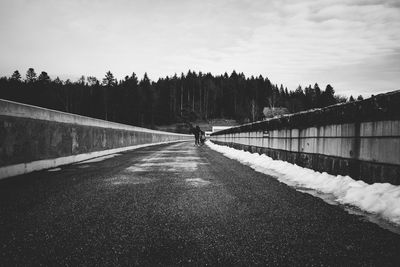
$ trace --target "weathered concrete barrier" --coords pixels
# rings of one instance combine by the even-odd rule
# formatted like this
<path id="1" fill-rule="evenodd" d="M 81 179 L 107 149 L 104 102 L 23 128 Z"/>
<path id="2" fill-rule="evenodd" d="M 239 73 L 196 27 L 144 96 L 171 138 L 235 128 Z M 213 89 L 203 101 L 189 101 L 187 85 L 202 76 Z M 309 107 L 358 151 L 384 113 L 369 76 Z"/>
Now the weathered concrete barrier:
<path id="1" fill-rule="evenodd" d="M 286 161 L 322 172 L 338 175 L 349 175 L 353 178 L 363 180 L 369 183 L 378 182 L 388 182 L 393 184 L 400 185 L 400 91 L 378 95 L 362 101 L 336 105 L 325 108 L 281 116 L 277 118 L 243 125 L 211 134 L 211 140 L 216 143 L 222 144 L 249 151 L 263 153 L 273 158 Z"/>
<path id="2" fill-rule="evenodd" d="M 193 137 L 188 135 L 157 131 L 143 128 L 125 125 L 57 111 L 37 107 L 4 100 L 0 100 L 0 179 L 42 169 L 51 168 L 104 155 L 133 149 L 144 145 L 187 140 Z"/>

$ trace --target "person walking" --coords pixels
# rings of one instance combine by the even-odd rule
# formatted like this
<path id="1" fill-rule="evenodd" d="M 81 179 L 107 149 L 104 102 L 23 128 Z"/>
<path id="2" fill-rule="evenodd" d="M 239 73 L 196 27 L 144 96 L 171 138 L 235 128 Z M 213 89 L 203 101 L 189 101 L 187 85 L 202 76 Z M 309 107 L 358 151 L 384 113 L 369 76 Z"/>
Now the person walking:
<path id="1" fill-rule="evenodd" d="M 194 128 L 193 128 L 192 132 L 193 132 L 195 139 L 195 146 L 201 145 L 200 144 L 200 136 L 201 130 L 199 126 L 198 125 Z"/>
<path id="2" fill-rule="evenodd" d="M 199 141 L 201 145 L 204 145 L 206 139 L 205 134 L 205 132 L 201 130 L 200 131 Z"/>
<path id="3" fill-rule="evenodd" d="M 200 138 L 201 130 L 199 126 L 197 124 L 196 128 L 195 141 L 195 142 L 198 147 L 200 144 Z"/>

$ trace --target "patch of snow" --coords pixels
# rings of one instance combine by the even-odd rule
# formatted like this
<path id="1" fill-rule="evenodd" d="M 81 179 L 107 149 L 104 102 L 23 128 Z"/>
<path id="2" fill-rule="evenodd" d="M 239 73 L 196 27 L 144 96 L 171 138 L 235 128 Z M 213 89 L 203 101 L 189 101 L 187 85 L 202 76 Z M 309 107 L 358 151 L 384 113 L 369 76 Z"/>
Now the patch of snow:
<path id="1" fill-rule="evenodd" d="M 190 185 L 196 187 L 200 187 L 205 186 L 209 184 L 210 184 L 210 182 L 202 179 L 200 178 L 193 178 L 189 179 L 185 179 L 186 182 Z"/>
<path id="2" fill-rule="evenodd" d="M 54 168 L 53 169 L 49 169 L 46 171 L 52 172 L 59 171 L 62 169 L 60 168 Z"/>
<path id="3" fill-rule="evenodd" d="M 153 151 L 151 152 L 155 152 L 163 154 L 167 154 L 174 153 L 172 154 L 179 153 L 186 153 L 191 154 L 192 152 L 193 151 L 183 150 L 164 150 L 160 151 Z"/>
<path id="4" fill-rule="evenodd" d="M 82 165 L 78 166 L 78 168 L 87 168 L 91 166 L 89 165 Z"/>
<path id="5" fill-rule="evenodd" d="M 142 177 L 137 177 L 129 175 L 120 175 L 118 176 L 110 179 L 107 181 L 110 181 L 112 185 L 130 185 L 147 184 L 155 181 L 155 179 L 153 179 Z"/>
<path id="6" fill-rule="evenodd" d="M 125 169 L 125 171 L 134 173 L 137 172 L 144 172 L 149 171 L 149 169 L 138 165 L 139 166 L 131 166 Z"/>
<path id="7" fill-rule="evenodd" d="M 362 210 L 379 216 L 395 224 L 400 225 L 400 186 L 396 186 L 388 183 L 380 183 L 368 184 L 360 180 L 355 180 L 348 176 L 336 176 L 328 174 L 325 172 L 321 173 L 283 161 L 273 159 L 265 155 L 261 155 L 231 148 L 226 146 L 217 145 L 209 141 L 205 142 L 210 148 L 223 154 L 229 158 L 237 160 L 259 172 L 276 177 L 280 181 L 299 189 L 299 191 L 307 191 L 308 188 L 324 194 L 330 194 L 335 202 L 347 205 L 352 205 Z"/>
<path id="8" fill-rule="evenodd" d="M 159 157 L 155 157 L 147 159 L 146 160 L 146 161 L 151 162 L 163 161 L 170 160 L 182 162 L 193 161 L 197 161 L 201 159 L 200 157 L 186 156 L 188 157 L 178 157 L 180 156 L 174 157 L 161 156 Z"/>
<path id="9" fill-rule="evenodd" d="M 142 167 L 152 170 L 155 167 L 161 167 L 165 169 L 166 170 L 176 172 L 181 172 L 194 171 L 198 169 L 198 165 L 202 164 L 206 164 L 192 161 L 186 161 L 184 162 L 152 162 L 144 163 L 137 166 Z"/>
<path id="10" fill-rule="evenodd" d="M 103 161 L 107 159 L 112 158 L 116 156 L 122 155 L 123 154 L 115 153 L 117 154 L 113 154 L 104 156 L 91 159 L 81 162 L 80 162 L 76 164 L 80 164 L 93 163 Z"/>

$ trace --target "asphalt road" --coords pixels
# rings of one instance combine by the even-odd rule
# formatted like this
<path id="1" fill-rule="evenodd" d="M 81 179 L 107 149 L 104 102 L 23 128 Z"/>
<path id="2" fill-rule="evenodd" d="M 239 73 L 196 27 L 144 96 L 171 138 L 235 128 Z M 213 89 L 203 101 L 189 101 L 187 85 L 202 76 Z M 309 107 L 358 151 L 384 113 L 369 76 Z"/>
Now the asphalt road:
<path id="1" fill-rule="evenodd" d="M 241 266 L 255 265 L 318 266 L 400 266 L 400 236 L 346 212 L 341 207 L 329 205 L 319 199 L 304 193 L 298 192 L 273 178 L 256 172 L 205 147 L 194 147 L 190 142 L 142 148 L 99 162 L 77 164 L 64 167 L 59 171 L 44 171 L 0 181 L 0 266 L 48 265 L 79 266 L 146 265 Z"/>

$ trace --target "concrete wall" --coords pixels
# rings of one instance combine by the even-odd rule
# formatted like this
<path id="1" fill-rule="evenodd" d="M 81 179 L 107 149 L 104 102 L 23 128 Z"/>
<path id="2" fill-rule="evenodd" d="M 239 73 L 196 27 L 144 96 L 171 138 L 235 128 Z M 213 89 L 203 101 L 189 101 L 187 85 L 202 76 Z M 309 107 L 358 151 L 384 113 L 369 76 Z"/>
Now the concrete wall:
<path id="1" fill-rule="evenodd" d="M 192 139 L 192 135 L 186 135 L 157 131 L 100 120 L 86 117 L 3 100 L 0 101 L 0 179 L 7 177 L 21 174 L 36 170 L 50 168 L 112 153 L 133 149 L 139 146 L 164 142 L 172 142 Z"/>
<path id="2" fill-rule="evenodd" d="M 212 134 L 211 138 L 214 142 L 254 152 L 264 153 L 273 158 L 287 161 L 319 171 L 334 174 L 349 175 L 356 179 L 361 179 L 369 183 L 378 182 L 387 182 L 400 185 L 400 91 L 376 96 L 367 100 L 332 106 L 327 108 L 287 115 L 265 121 L 244 125 Z"/>

